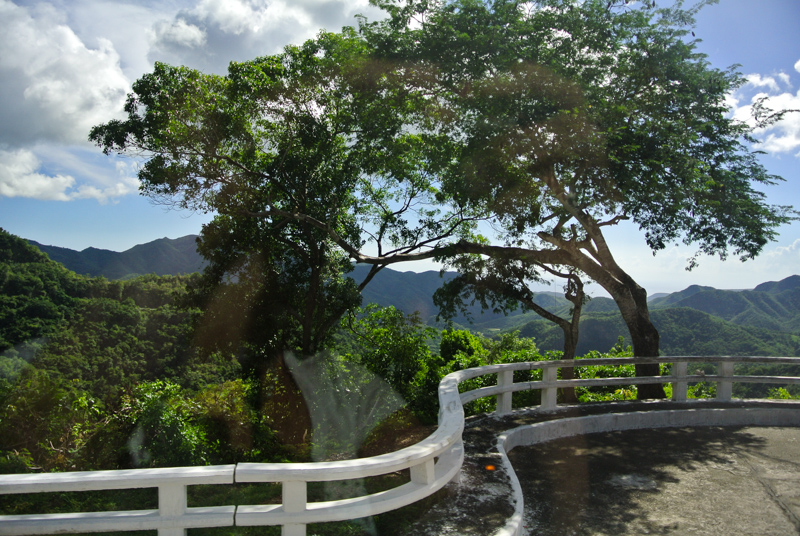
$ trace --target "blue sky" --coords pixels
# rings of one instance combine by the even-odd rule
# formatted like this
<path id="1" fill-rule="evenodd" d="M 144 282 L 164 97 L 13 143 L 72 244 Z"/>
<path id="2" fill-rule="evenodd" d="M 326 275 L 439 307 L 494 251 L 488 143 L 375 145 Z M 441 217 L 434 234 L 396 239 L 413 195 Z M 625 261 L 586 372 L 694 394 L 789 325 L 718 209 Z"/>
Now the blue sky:
<path id="1" fill-rule="evenodd" d="M 0 0 L 0 227 L 22 237 L 48 244 L 81 250 L 90 246 L 118 251 L 162 237 L 174 238 L 197 233 L 210 216 L 169 210 L 138 195 L 133 162 L 106 157 L 85 140 L 91 126 L 119 116 L 130 83 L 150 69 L 155 60 L 183 64 L 213 72 L 224 72 L 228 62 L 279 51 L 285 44 L 301 42 L 323 28 L 334 30 L 352 22 L 355 13 L 374 13 L 364 0 L 53 0 L 48 2 Z M 733 113 L 744 119 L 755 95 L 765 93 L 772 97 L 773 108 L 800 108 L 800 0 L 722 0 L 701 10 L 695 33 L 713 66 L 726 67 L 737 62 L 750 81 L 730 98 Z M 651 293 L 679 290 L 694 283 L 722 288 L 751 288 L 762 281 L 775 280 L 800 272 L 800 222 L 782 228 L 778 242 L 769 245 L 757 260 L 742 264 L 737 260 L 701 259 L 700 267 L 689 273 L 683 269 L 694 249 L 686 246 L 673 246 L 653 257 L 638 230 L 626 225 L 607 233 L 619 263 Z M 775 128 L 762 133 L 765 167 L 787 181 L 764 191 L 771 202 L 800 207 L 800 114 L 794 114 Z"/>
<path id="2" fill-rule="evenodd" d="M 704 7 L 697 16 L 696 37 L 702 41 L 697 47 L 700 52 L 705 53 L 713 66 L 721 68 L 739 64 L 739 69 L 750 81 L 733 96 L 734 112 L 744 120 L 747 116 L 747 106 L 756 95 L 764 93 L 771 96 L 773 109 L 800 109 L 800 0 L 720 0 L 718 4 Z M 767 245 L 759 257 L 743 263 L 734 257 L 723 262 L 715 258 L 701 257 L 699 267 L 690 272 L 685 271 L 686 261 L 696 251 L 690 246 L 672 246 L 654 256 L 643 243 L 642 235 L 635 228 L 622 226 L 607 233 L 617 260 L 650 293 L 676 291 L 697 284 L 729 289 L 747 289 L 765 281 L 779 280 L 794 274 L 800 274 L 800 221 L 781 227 L 777 242 Z M 769 171 L 786 179 L 779 185 L 763 189 L 770 203 L 800 207 L 800 112 L 789 115 L 779 128 L 757 134 L 759 138 L 768 141 L 760 148 L 768 153 L 760 159 Z"/>

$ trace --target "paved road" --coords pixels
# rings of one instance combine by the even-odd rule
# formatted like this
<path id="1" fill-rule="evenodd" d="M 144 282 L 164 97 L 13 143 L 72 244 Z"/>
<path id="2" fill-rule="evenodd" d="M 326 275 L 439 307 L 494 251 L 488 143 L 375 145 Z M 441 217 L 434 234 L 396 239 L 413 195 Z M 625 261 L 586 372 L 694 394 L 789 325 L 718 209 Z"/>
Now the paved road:
<path id="1" fill-rule="evenodd" d="M 642 430 L 586 435 L 512 450 L 509 456 L 522 484 L 525 497 L 524 535 L 581 536 L 595 535 L 622 536 L 647 534 L 686 535 L 767 536 L 800 535 L 800 428 L 725 427 Z M 510 482 L 495 447 L 498 432 L 556 417 L 552 414 L 533 412 L 498 417 L 485 415 L 468 419 L 464 435 L 466 459 L 460 476 L 439 493 L 441 499 L 413 526 L 413 533 L 426 536 L 471 535 L 489 536 L 502 527 L 514 509 Z M 632 403 L 605 409 L 595 406 L 564 408 L 560 417 L 645 408 L 647 403 Z"/>
<path id="2" fill-rule="evenodd" d="M 748 427 L 644 430 L 587 435 L 512 450 L 510 458 L 523 486 L 525 498 L 525 531 L 543 536 L 668 534 L 673 535 L 800 535 L 800 429 Z"/>

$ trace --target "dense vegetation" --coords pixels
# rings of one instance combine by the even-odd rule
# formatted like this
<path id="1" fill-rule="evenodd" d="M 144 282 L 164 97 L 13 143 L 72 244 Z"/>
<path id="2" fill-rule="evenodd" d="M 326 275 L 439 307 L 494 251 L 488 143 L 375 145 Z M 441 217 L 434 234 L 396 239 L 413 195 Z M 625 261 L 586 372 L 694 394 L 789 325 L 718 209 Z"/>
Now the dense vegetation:
<path id="1" fill-rule="evenodd" d="M 346 316 L 327 354 L 303 361 L 292 370 L 313 380 L 315 399 L 299 395 L 304 386 L 291 379 L 291 364 L 281 358 L 259 368 L 249 367 L 252 356 L 240 347 L 225 351 L 206 343 L 202 311 L 188 297 L 199 276 L 143 276 L 117 281 L 75 275 L 18 237 L 2 232 L 0 236 L 0 298 L 2 302 L 0 332 L 0 447 L 5 470 L 106 468 L 318 458 L 357 453 L 372 427 L 400 408 L 406 408 L 398 422 L 433 424 L 437 416 L 436 386 L 445 373 L 484 364 L 559 357 L 559 352 L 542 352 L 538 348 L 557 348 L 560 330 L 542 321 L 529 322 L 492 340 L 465 330 L 451 328 L 443 331 L 425 325 L 420 318 L 391 307 L 368 306 L 357 315 Z M 674 308 L 654 311 L 654 319 L 663 334 L 664 347 L 673 355 L 796 355 L 800 346 L 798 335 L 737 326 L 694 309 Z M 627 343 L 617 337 L 626 331 L 617 314 L 589 313 L 582 321 L 583 341 L 621 353 Z M 343 416 L 341 412 L 324 412 L 335 396 L 381 396 L 371 413 Z M 234 333 L 243 321 L 234 315 L 215 326 L 215 331 Z M 515 394 L 517 404 L 534 403 L 535 394 Z M 478 400 L 469 410 L 482 411 L 494 402 Z M 340 407 L 358 408 L 359 400 L 337 401 Z M 349 438 L 335 434 L 339 427 L 355 431 Z M 598 352 L 587 346 L 581 353 L 594 357 Z"/>
<path id="2" fill-rule="evenodd" d="M 718 311 L 675 308 L 651 312 L 646 293 L 615 261 L 601 229 L 627 219 L 637 223 L 654 252 L 675 241 L 696 244 L 700 253 L 754 257 L 796 213 L 790 207 L 769 205 L 759 187 L 777 182 L 757 160 L 753 132 L 782 118 L 758 101 L 755 126 L 729 116 L 726 95 L 745 81 L 736 71 L 712 68 L 687 36 L 696 10 L 605 0 L 541 0 L 522 10 L 516 1 L 373 1 L 388 17 L 287 47 L 279 54 L 231 64 L 225 77 L 160 63 L 134 83 L 125 105 L 126 117 L 95 126 L 88 136 L 107 154 L 147 155 L 137 172 L 143 194 L 159 201 L 216 214 L 196 243 L 207 264 L 200 276 L 139 276 L 123 281 L 75 275 L 18 238 L 0 232 L 0 462 L 2 471 L 151 467 L 247 461 L 330 459 L 386 447 L 398 428 L 423 427 L 436 421 L 436 384 L 450 371 L 486 364 L 559 358 L 535 344 L 557 340 L 551 328 L 533 322 L 489 339 L 451 325 L 442 331 L 391 307 L 359 307 L 367 284 L 391 263 L 434 258 L 462 273 L 448 288 L 453 299 L 478 294 L 481 308 L 533 310 L 564 328 L 564 355 L 573 358 L 578 334 L 617 355 L 657 356 L 668 348 L 675 352 L 796 354 L 795 312 L 784 307 L 781 322 L 770 322 L 766 309 L 778 310 L 778 299 L 738 295 Z M 547 273 L 570 279 L 571 321 L 544 310 L 527 288 Z M 585 276 L 612 295 L 618 315 L 596 307 L 580 322 Z M 165 269 L 192 249 L 162 241 L 160 259 L 149 259 L 143 250 L 130 256 L 134 273 L 143 273 L 144 260 L 160 260 Z M 634 398 L 637 390 L 632 386 L 561 393 L 585 401 Z M 80 273 L 122 273 L 108 252 L 95 251 Z M 635 374 L 632 367 L 582 366 L 575 373 L 583 377 Z M 538 393 L 515 393 L 515 405 L 536 404 Z M 642 398 L 664 397 L 661 385 L 639 388 Z M 658 364 L 636 365 L 636 376 L 659 374 Z M 354 262 L 369 266 L 361 282 L 350 278 Z M 485 412 L 494 402 L 477 399 L 466 410 Z M 496 380 L 482 377 L 463 384 L 465 390 Z M 470 308 L 444 301 L 436 304 L 468 314 Z M 699 383 L 692 394 L 706 396 L 714 389 Z M 537 372 L 517 372 L 517 380 L 535 379 Z M 631 347 L 616 336 L 627 331 Z"/>
<path id="3" fill-rule="evenodd" d="M 693 285 L 682 291 L 651 298 L 650 303 L 654 323 L 662 335 L 662 355 L 755 355 L 792 356 L 798 354 L 797 335 L 800 331 L 800 276 L 792 276 L 780 281 L 764 283 L 751 290 L 723 290 Z M 438 310 L 431 297 L 442 284 L 452 280 L 456 274 L 447 271 L 442 277 L 438 272 L 413 273 L 384 269 L 362 291 L 363 303 L 394 307 L 410 315 L 418 310 L 421 322 L 442 328 L 447 325 L 437 320 Z M 507 314 L 482 311 L 479 303 L 467 306 L 467 313 L 453 317 L 453 325 L 492 337 L 502 332 L 519 330 L 522 335 L 535 338 L 539 349 L 546 351 L 563 349 L 563 339 L 560 331 L 534 313 L 518 309 Z M 595 297 L 583 305 L 581 330 L 590 330 L 579 340 L 578 353 L 583 354 L 592 351 L 606 351 L 621 334 L 630 345 L 627 329 L 621 323 L 616 304 L 609 298 Z M 136 277 L 137 271 L 148 273 L 164 269 L 164 263 L 157 259 L 164 248 L 165 238 L 123 252 L 126 259 L 135 250 L 157 261 L 153 263 L 121 264 L 115 260 L 113 265 L 127 267 L 122 279 Z M 542 292 L 533 296 L 536 303 L 557 315 L 567 318 L 572 304 L 556 292 Z M 93 259 L 94 251 L 79 252 L 49 247 L 45 251 L 58 250 L 65 266 L 76 273 Z M 364 281 L 370 268 L 358 264 L 350 275 L 357 282 Z M 201 264 L 202 259 L 195 251 L 194 258 L 178 266 L 176 274 Z M 195 236 L 168 242 L 194 244 Z"/>
<path id="4" fill-rule="evenodd" d="M 328 352 L 298 361 L 288 355 L 259 367 L 249 367 L 252 351 L 232 345 L 229 352 L 208 344 L 200 334 L 208 325 L 190 297 L 199 276 L 143 276 L 117 281 L 79 276 L 52 261 L 28 243 L 3 231 L 0 264 L 3 320 L 0 330 L 0 463 L 3 471 L 70 470 L 259 461 L 316 459 L 355 454 L 370 436 L 371 427 L 394 413 L 396 423 L 417 426 L 434 424 L 437 412 L 436 386 L 443 375 L 460 368 L 495 362 L 541 358 L 533 341 L 509 335 L 496 342 L 454 329 L 443 333 L 396 309 L 372 306 L 344 320 Z M 241 328 L 242 319 L 231 315 L 227 324 L 219 317 L 215 329 L 229 333 Z M 341 429 L 354 431 L 349 435 L 335 434 Z"/>
<path id="5" fill-rule="evenodd" d="M 175 306 L 185 292 L 188 277 L 166 276 L 144 276 L 124 281 L 79 276 L 67 270 L 27 243 L 5 232 L 0 232 L 0 298 L 2 302 L 0 332 L 0 379 L 2 446 L 7 461 L 20 460 L 45 469 L 118 466 L 128 464 L 111 459 L 125 451 L 124 428 L 136 425 L 130 421 L 133 401 L 143 396 L 142 384 L 174 395 L 178 392 L 170 386 L 198 393 L 241 377 L 235 359 L 203 354 L 190 344 L 191 328 L 198 311 Z M 97 435 L 96 443 L 101 453 L 89 444 Z M 108 440 L 118 434 L 118 441 Z"/>
<path id="6" fill-rule="evenodd" d="M 0 472 L 107 469 L 229 463 L 243 461 L 293 461 L 373 454 L 392 448 L 397 437 L 428 435 L 438 413 L 436 389 L 441 378 L 452 371 L 486 364 L 560 358 L 560 352 L 540 351 L 538 342 L 551 347 L 560 330 L 533 322 L 491 338 L 453 326 L 444 330 L 427 326 L 418 316 L 374 304 L 345 317 L 327 351 L 299 361 L 288 355 L 253 368 L 254 354 L 245 347 L 211 344 L 200 334 L 209 327 L 196 295 L 201 276 L 141 276 L 113 281 L 74 274 L 21 239 L 0 230 Z M 797 355 L 798 336 L 755 328 L 742 328 L 698 311 L 684 308 L 655 311 L 667 347 L 730 354 Z M 584 338 L 612 349 L 608 355 L 589 350 L 584 357 L 631 356 L 618 315 L 594 312 L 583 320 Z M 146 507 L 152 496 L 88 494 L 79 499 L 64 493 L 46 508 L 97 509 L 99 501 L 120 507 Z M 577 389 L 579 401 L 635 399 L 636 386 Z M 579 377 L 634 376 L 632 366 L 576 368 Z M 738 385 L 736 395 L 793 397 L 793 390 Z M 41 510 L 40 499 L 22 497 L 8 502 L 5 513 Z M 214 329 L 228 334 L 243 330 L 241 315 L 218 316 Z M 539 392 L 514 393 L 514 407 L 538 404 Z M 491 411 L 495 401 L 490 398 L 469 403 L 468 413 Z M 695 396 L 713 396 L 715 386 L 700 383 L 691 389 Z M 362 534 L 358 524 L 345 524 L 330 534 Z M 540 371 L 515 373 L 516 382 L 540 379 Z M 476 379 L 462 385 L 463 390 L 489 385 L 494 379 Z M 311 490 L 317 494 L 336 494 L 337 490 Z M 377 482 L 367 486 L 387 486 L 390 482 Z M 393 525 L 380 517 L 375 524 Z M 795 374 L 794 369 L 771 372 Z M 194 500 L 211 500 L 202 494 Z"/>
<path id="7" fill-rule="evenodd" d="M 786 333 L 753 326 L 741 326 L 695 309 L 683 307 L 653 310 L 653 321 L 661 335 L 662 355 L 748 355 L 771 356 L 795 356 L 800 354 L 800 336 L 795 333 Z M 617 337 L 627 333 L 619 315 L 614 313 L 592 313 L 583 316 L 581 323 L 582 337 L 578 345 L 578 354 L 612 346 Z M 558 348 L 563 336 L 560 330 L 544 320 L 518 319 L 517 328 L 523 336 L 534 338 L 542 349 Z"/>

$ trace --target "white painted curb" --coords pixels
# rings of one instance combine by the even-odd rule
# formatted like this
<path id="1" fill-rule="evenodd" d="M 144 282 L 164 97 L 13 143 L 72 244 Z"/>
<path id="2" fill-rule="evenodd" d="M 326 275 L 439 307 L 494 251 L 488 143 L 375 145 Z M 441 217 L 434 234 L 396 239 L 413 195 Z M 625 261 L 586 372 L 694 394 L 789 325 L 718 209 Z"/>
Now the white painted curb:
<path id="1" fill-rule="evenodd" d="M 702 408 L 642 411 L 623 413 L 609 413 L 558 419 L 522 426 L 506 431 L 498 436 L 497 449 L 511 481 L 515 510 L 502 529 L 496 532 L 494 536 L 520 536 L 523 525 L 524 498 L 520 482 L 508 457 L 509 452 L 519 446 L 529 446 L 567 437 L 573 437 L 587 434 L 642 429 L 715 426 L 800 427 L 800 404 L 787 403 L 785 408 L 757 407 L 764 402 L 752 401 L 752 407 Z M 740 401 L 736 406 L 742 406 Z"/>

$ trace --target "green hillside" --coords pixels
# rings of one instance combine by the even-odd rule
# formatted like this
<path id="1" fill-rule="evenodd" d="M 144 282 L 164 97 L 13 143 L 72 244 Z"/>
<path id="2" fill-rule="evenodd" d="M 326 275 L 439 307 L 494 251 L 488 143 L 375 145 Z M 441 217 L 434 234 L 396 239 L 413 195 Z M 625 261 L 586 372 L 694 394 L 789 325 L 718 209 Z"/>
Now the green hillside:
<path id="1" fill-rule="evenodd" d="M 686 307 L 710 314 L 738 325 L 792 333 L 800 333 L 800 277 L 793 276 L 782 281 L 762 284 L 752 290 L 735 291 L 721 290 L 705 287 L 691 287 L 684 291 L 651 302 L 651 309 L 655 310 L 670 307 Z"/>
<path id="2" fill-rule="evenodd" d="M 660 334 L 662 355 L 733 355 L 800 356 L 800 335 L 779 332 L 757 327 L 741 326 L 698 310 L 681 307 L 656 310 L 651 313 L 652 319 Z M 577 354 L 581 355 L 593 350 L 606 351 L 614 345 L 620 335 L 630 344 L 627 330 L 619 314 L 587 314 L 581 321 L 581 331 Z M 535 338 L 541 350 L 560 350 L 563 345 L 563 334 L 556 326 L 542 319 L 534 319 L 520 328 L 520 335 Z"/>
<path id="3" fill-rule="evenodd" d="M 176 239 L 164 238 L 136 246 L 123 252 L 117 252 L 90 247 L 80 252 L 65 248 L 45 245 L 32 241 L 29 242 L 48 255 L 51 260 L 61 263 L 69 269 L 79 274 L 91 276 L 102 276 L 108 279 L 123 279 L 138 275 L 152 274 L 161 275 L 174 275 L 194 273 L 201 270 L 205 263 L 197 252 L 195 235 L 189 235 Z"/>
<path id="4" fill-rule="evenodd" d="M 752 290 L 776 294 L 781 293 L 787 290 L 791 290 L 800 287 L 800 275 L 794 275 L 777 282 L 766 282 L 757 286 Z"/>
<path id="5" fill-rule="evenodd" d="M 681 291 L 664 295 L 660 297 L 648 300 L 648 304 L 651 309 L 671 307 L 681 301 L 701 292 L 708 290 L 716 290 L 712 287 L 709 287 L 696 285 L 692 285 Z"/>
<path id="6" fill-rule="evenodd" d="M 47 256 L 23 240 L 0 229 L 0 352 L 25 343 L 33 344 L 55 330 L 65 322 L 76 303 L 76 299 L 85 295 L 88 289 L 85 280 L 58 264 L 49 260 Z"/>
<path id="7" fill-rule="evenodd" d="M 71 272 L 25 241 L 0 229 L 0 381 L 16 376 L 20 370 L 32 365 L 56 378 L 69 378 L 73 387 L 89 392 L 100 400 L 112 400 L 122 388 L 130 388 L 141 381 L 180 376 L 190 382 L 201 382 L 205 375 L 226 374 L 224 365 L 213 371 L 219 364 L 196 361 L 199 357 L 187 342 L 195 311 L 177 309 L 174 304 L 176 297 L 184 293 L 188 276 L 142 276 L 121 281 L 84 277 Z"/>
<path id="8" fill-rule="evenodd" d="M 781 281 L 764 283 L 752 290 L 733 291 L 693 285 L 681 291 L 653 298 L 650 305 L 655 323 L 661 333 L 663 354 L 692 354 L 696 355 L 727 354 L 796 355 L 794 335 L 800 335 L 800 276 L 792 276 Z M 195 248 L 195 236 L 189 236 L 178 239 L 162 239 L 137 246 L 121 253 L 89 248 L 81 252 L 33 243 L 55 260 L 74 272 L 103 276 L 109 279 L 122 279 L 137 274 L 174 274 L 200 271 L 203 263 Z M 363 304 L 391 305 L 406 313 L 419 312 L 421 320 L 435 326 L 438 310 L 432 300 L 433 292 L 456 274 L 431 271 L 420 273 L 383 269 L 363 291 Z M 516 311 L 508 316 L 481 311 L 477 304 L 469 307 L 469 317 L 461 316 L 452 320 L 456 325 L 491 336 L 506 331 L 520 330 L 523 336 L 535 336 L 542 349 L 561 349 L 561 331 L 531 312 Z M 584 305 L 579 353 L 594 350 L 605 351 L 616 342 L 619 335 L 628 335 L 614 302 L 608 298 L 593 298 Z M 55 309 L 31 298 L 21 298 L 18 291 L 7 291 L 3 298 L 7 304 L 1 315 L 21 314 L 28 307 L 44 307 L 41 317 L 14 335 L 9 332 L 0 335 L 15 344 L 29 335 L 40 336 L 52 324 L 64 319 L 65 301 L 53 301 Z M 556 292 L 541 292 L 534 298 L 538 304 L 563 317 L 569 314 L 570 303 Z M 42 269 L 49 274 L 43 277 L 69 280 L 73 286 L 83 284 L 66 270 L 52 268 Z M 365 266 L 356 266 L 351 276 L 358 281 L 362 281 L 369 269 Z M 40 260 L 44 258 L 28 245 L 27 255 Z M 42 288 L 55 288 L 41 281 Z"/>

